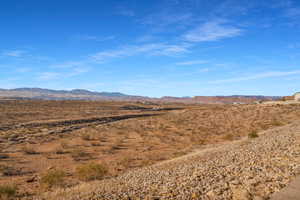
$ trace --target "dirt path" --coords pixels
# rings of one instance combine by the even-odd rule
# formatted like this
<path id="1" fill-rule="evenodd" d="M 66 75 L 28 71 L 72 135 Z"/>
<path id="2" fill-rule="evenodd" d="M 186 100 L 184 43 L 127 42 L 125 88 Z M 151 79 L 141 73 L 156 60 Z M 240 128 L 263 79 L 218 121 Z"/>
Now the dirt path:
<path id="1" fill-rule="evenodd" d="M 14 126 L 10 126 L 0 127 L 0 144 L 4 143 L 8 140 L 10 143 L 10 145 L 20 144 L 25 142 L 29 142 L 30 140 L 34 141 L 40 137 L 44 137 L 50 135 L 64 134 L 93 125 L 97 125 L 109 123 L 129 119 L 147 117 L 151 117 L 160 115 L 163 113 L 150 113 L 148 114 L 134 114 L 120 115 L 116 116 L 87 118 L 68 120 L 53 121 L 39 122 L 32 122 L 20 124 Z M 6 138 L 1 138 L 1 131 L 10 131 L 13 133 L 9 134 L 6 132 L 4 136 Z M 25 132 L 26 129 L 26 135 Z"/>
<path id="2" fill-rule="evenodd" d="M 265 131 L 257 138 L 253 139 L 246 139 L 236 142 L 219 146 L 211 149 L 197 152 L 187 156 L 142 169 L 131 171 L 116 178 L 106 180 L 83 184 L 73 188 L 44 195 L 41 199 L 62 199 L 71 200 L 87 199 L 92 200 L 101 199 L 157 199 L 161 200 L 172 199 L 186 199 L 221 200 L 225 199 L 244 200 L 260 200 L 267 199 L 274 193 L 279 191 L 290 183 L 300 171 L 300 123 L 299 121 L 289 125 Z"/>

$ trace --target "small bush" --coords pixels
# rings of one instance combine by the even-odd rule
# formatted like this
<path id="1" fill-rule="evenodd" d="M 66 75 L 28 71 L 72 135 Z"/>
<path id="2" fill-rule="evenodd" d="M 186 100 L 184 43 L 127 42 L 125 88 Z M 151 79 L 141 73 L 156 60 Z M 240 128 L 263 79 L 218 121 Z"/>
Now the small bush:
<path id="1" fill-rule="evenodd" d="M 84 133 L 79 136 L 84 140 L 89 141 L 95 140 L 95 138 L 93 134 L 89 133 Z"/>
<path id="2" fill-rule="evenodd" d="M 28 145 L 27 145 L 23 147 L 22 150 L 25 154 L 38 154 L 38 152 L 32 147 Z"/>
<path id="3" fill-rule="evenodd" d="M 0 199 L 3 200 L 13 199 L 16 195 L 17 191 L 17 187 L 13 185 L 0 185 Z"/>
<path id="4" fill-rule="evenodd" d="M 0 159 L 5 159 L 9 158 L 9 155 L 8 154 L 0 153 Z"/>
<path id="5" fill-rule="evenodd" d="M 224 141 L 225 140 L 230 140 L 228 141 L 234 140 L 234 135 L 232 134 L 227 134 L 223 136 Z"/>
<path id="6" fill-rule="evenodd" d="M 131 168 L 130 167 L 132 163 L 132 158 L 128 157 L 125 157 L 119 161 L 118 164 L 119 165 L 123 166 L 125 169 Z"/>
<path id="7" fill-rule="evenodd" d="M 60 144 L 60 146 L 64 149 L 66 149 L 70 147 L 70 146 L 66 141 L 62 141 Z"/>
<path id="8" fill-rule="evenodd" d="M 91 142 L 91 145 L 94 146 L 101 146 L 103 145 L 99 142 Z"/>
<path id="9" fill-rule="evenodd" d="M 75 149 L 71 152 L 71 156 L 75 161 L 84 160 L 90 159 L 91 155 L 90 157 L 90 154 L 81 149 Z"/>
<path id="10" fill-rule="evenodd" d="M 85 181 L 98 180 L 102 179 L 108 172 L 108 170 L 106 166 L 102 164 L 90 163 L 88 164 L 87 164 L 77 167 L 76 171 L 77 177 L 81 180 Z"/>
<path id="11" fill-rule="evenodd" d="M 58 147 L 54 150 L 55 155 L 56 154 L 65 154 L 69 152 L 67 151 L 62 147 L 60 146 Z"/>
<path id="12" fill-rule="evenodd" d="M 0 175 L 5 176 L 12 176 L 19 175 L 21 174 L 20 170 L 14 168 L 9 166 L 4 165 L 0 165 Z"/>
<path id="13" fill-rule="evenodd" d="M 56 169 L 54 169 L 47 171 L 41 178 L 40 183 L 42 187 L 46 189 L 50 189 L 56 187 L 60 187 L 64 185 L 64 179 L 66 175 L 66 173 L 64 171 Z"/>
<path id="14" fill-rule="evenodd" d="M 248 134 L 249 139 L 250 138 L 255 138 L 259 137 L 257 133 L 257 132 L 254 131 Z"/>
<path id="15" fill-rule="evenodd" d="M 273 120 L 271 124 L 273 126 L 282 126 L 285 124 L 277 120 Z"/>

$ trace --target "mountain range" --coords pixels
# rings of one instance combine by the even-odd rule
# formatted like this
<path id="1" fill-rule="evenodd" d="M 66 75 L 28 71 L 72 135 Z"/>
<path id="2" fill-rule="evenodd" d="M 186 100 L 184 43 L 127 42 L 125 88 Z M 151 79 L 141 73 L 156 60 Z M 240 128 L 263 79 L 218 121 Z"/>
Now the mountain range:
<path id="1" fill-rule="evenodd" d="M 57 90 L 37 88 L 17 88 L 15 89 L 0 89 L 0 98 L 11 99 L 30 99 L 53 100 L 104 100 L 127 101 L 140 101 L 163 102 L 167 102 L 190 103 L 224 103 L 228 104 L 233 103 L 252 103 L 258 101 L 278 100 L 281 96 L 259 96 L 243 95 L 221 96 L 205 96 L 183 97 L 170 97 L 168 96 L 159 98 L 155 98 L 143 96 L 139 96 L 129 95 L 117 92 L 96 92 L 82 89 L 64 90 Z"/>

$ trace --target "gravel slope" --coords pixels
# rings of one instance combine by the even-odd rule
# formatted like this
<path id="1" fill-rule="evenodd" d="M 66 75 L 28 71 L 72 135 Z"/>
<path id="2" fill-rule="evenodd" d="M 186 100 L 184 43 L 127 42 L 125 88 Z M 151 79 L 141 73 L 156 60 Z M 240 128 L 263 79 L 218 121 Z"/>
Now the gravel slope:
<path id="1" fill-rule="evenodd" d="M 261 133 L 259 137 L 254 139 L 246 139 L 199 152 L 150 167 L 132 171 L 116 178 L 84 184 L 70 189 L 58 191 L 44 195 L 43 199 L 91 200 L 116 199 L 204 199 L 212 200 L 213 199 L 230 199 L 241 200 L 256 199 L 254 200 L 268 199 L 272 193 L 276 192 L 287 185 L 296 175 L 300 174 L 300 121 L 289 125 L 269 130 Z"/>

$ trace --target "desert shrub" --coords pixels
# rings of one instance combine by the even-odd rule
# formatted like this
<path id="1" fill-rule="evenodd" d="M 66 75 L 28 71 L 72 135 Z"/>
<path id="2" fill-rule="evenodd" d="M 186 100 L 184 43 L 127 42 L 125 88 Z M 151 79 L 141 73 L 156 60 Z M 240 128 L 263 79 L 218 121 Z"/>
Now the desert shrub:
<path id="1" fill-rule="evenodd" d="M 62 141 L 60 144 L 60 146 L 64 149 L 66 149 L 70 147 L 70 146 L 66 141 Z"/>
<path id="2" fill-rule="evenodd" d="M 223 138 L 225 140 L 229 140 L 229 141 L 234 139 L 234 138 L 233 134 L 229 134 L 231 133 L 224 135 Z"/>
<path id="3" fill-rule="evenodd" d="M 91 145 L 94 146 L 101 146 L 103 145 L 99 142 L 91 142 Z"/>
<path id="4" fill-rule="evenodd" d="M 19 175 L 21 174 L 20 170 L 14 168 L 10 166 L 2 165 L 0 165 L 0 175 L 5 176 L 12 176 Z"/>
<path id="5" fill-rule="evenodd" d="M 77 177 L 81 180 L 85 181 L 98 180 L 102 179 L 108 172 L 108 170 L 106 166 L 102 164 L 92 163 L 88 163 L 90 164 L 87 164 L 77 167 L 76 172 Z"/>
<path id="6" fill-rule="evenodd" d="M 23 147 L 22 146 L 22 151 L 26 154 L 38 154 L 38 152 L 31 146 L 27 145 Z"/>
<path id="7" fill-rule="evenodd" d="M 82 149 L 75 149 L 71 151 L 71 157 L 76 161 L 89 159 L 91 158 L 90 154 L 86 152 Z"/>
<path id="8" fill-rule="evenodd" d="M 82 134 L 80 135 L 81 139 L 88 141 L 93 140 L 93 138 L 91 134 L 83 133 L 85 134 Z"/>
<path id="9" fill-rule="evenodd" d="M 9 158 L 9 155 L 8 154 L 0 153 L 0 159 L 5 159 Z"/>
<path id="10" fill-rule="evenodd" d="M 180 157 L 186 155 L 186 152 L 182 151 L 176 151 L 178 152 L 174 152 L 173 155 L 175 157 Z"/>
<path id="11" fill-rule="evenodd" d="M 273 120 L 271 124 L 273 126 L 282 126 L 285 124 L 277 120 Z"/>
<path id="12" fill-rule="evenodd" d="M 88 129 L 90 130 L 86 130 L 80 134 L 80 136 L 83 140 L 90 141 L 95 140 L 97 139 L 97 135 L 94 129 Z"/>
<path id="13" fill-rule="evenodd" d="M 17 187 L 14 185 L 0 185 L 0 200 L 4 200 L 13 199 L 16 195 L 17 191 Z"/>
<path id="14" fill-rule="evenodd" d="M 124 167 L 125 169 L 130 168 L 132 162 L 132 158 L 128 157 L 125 157 L 121 159 L 118 163 L 120 165 Z"/>
<path id="15" fill-rule="evenodd" d="M 63 146 L 58 146 L 54 151 L 55 154 L 65 154 L 69 152 L 62 147 Z"/>
<path id="16" fill-rule="evenodd" d="M 259 137 L 256 131 L 253 131 L 247 135 L 249 136 L 247 137 L 251 138 L 255 138 Z"/>
<path id="17" fill-rule="evenodd" d="M 60 187 L 64 185 L 64 181 L 66 174 L 64 171 L 56 169 L 51 169 L 53 170 L 49 170 L 44 174 L 43 174 L 40 180 L 41 187 L 45 189 L 50 189 L 56 187 Z"/>

